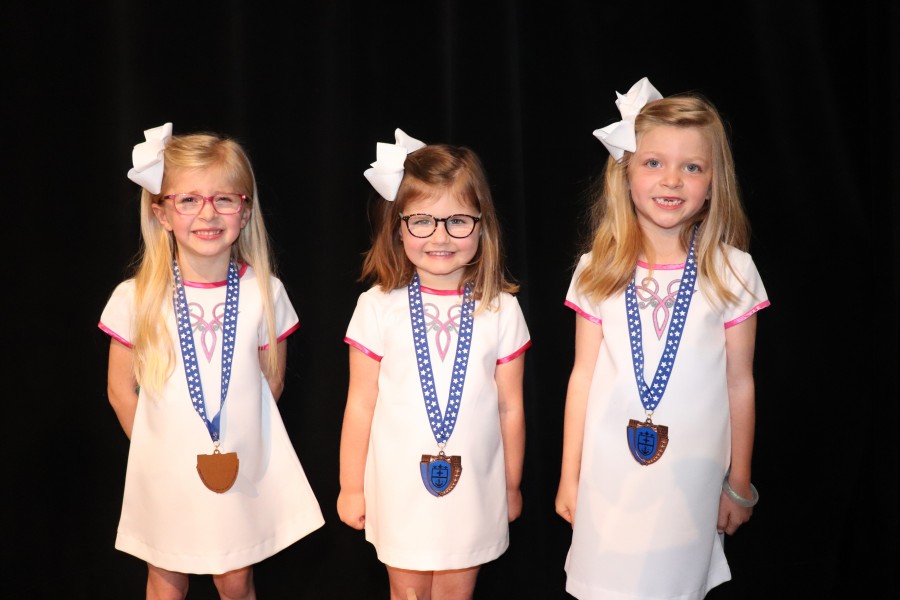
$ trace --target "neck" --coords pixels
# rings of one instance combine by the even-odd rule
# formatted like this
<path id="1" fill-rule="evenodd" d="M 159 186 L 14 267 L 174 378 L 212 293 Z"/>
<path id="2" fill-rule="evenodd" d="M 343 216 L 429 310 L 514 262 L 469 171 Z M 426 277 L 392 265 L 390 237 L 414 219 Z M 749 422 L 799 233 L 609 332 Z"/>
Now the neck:
<path id="1" fill-rule="evenodd" d="M 645 253 L 653 256 L 648 256 L 643 253 L 640 258 L 647 263 L 651 262 L 655 264 L 676 264 L 684 262 L 687 256 L 687 251 L 682 245 L 680 232 L 680 228 L 673 228 L 675 229 L 660 231 L 651 231 L 643 230 L 646 249 Z"/>
<path id="2" fill-rule="evenodd" d="M 445 276 L 424 273 L 417 271 L 420 281 L 420 286 L 436 290 L 459 290 L 463 288 L 463 283 L 461 274 L 454 273 Z"/>
<path id="3" fill-rule="evenodd" d="M 227 280 L 228 268 L 230 260 L 230 255 L 226 254 L 219 256 L 211 257 L 183 256 L 179 254 L 177 258 L 179 267 L 185 280 L 198 283 L 213 283 Z"/>

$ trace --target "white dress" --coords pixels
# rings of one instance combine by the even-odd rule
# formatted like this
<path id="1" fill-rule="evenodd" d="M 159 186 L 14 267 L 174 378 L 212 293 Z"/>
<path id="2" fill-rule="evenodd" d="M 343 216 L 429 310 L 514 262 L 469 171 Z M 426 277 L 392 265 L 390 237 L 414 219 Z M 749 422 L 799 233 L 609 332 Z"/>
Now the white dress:
<path id="1" fill-rule="evenodd" d="M 366 539 L 374 545 L 380 562 L 398 568 L 417 570 L 440 570 L 464 568 L 482 564 L 500 556 L 509 545 L 504 458 L 498 408 L 498 394 L 494 376 L 497 365 L 515 359 L 531 345 L 528 330 L 516 297 L 504 293 L 499 297 L 499 309 L 475 313 L 470 355 L 457 422 L 445 450 L 447 456 L 461 456 L 462 474 L 455 488 L 445 496 L 434 496 L 427 490 L 421 476 L 419 464 L 423 454 L 437 455 L 438 449 L 425 408 L 416 362 L 406 286 L 385 294 L 377 286 L 361 294 L 344 340 L 380 362 L 378 392 L 371 428 L 365 475 Z M 449 375 L 455 359 L 461 298 L 457 291 L 438 291 L 422 287 L 424 311 L 434 379 L 442 414 L 446 406 L 450 386 Z"/>
<path id="2" fill-rule="evenodd" d="M 269 343 L 256 276 L 252 268 L 245 266 L 241 273 L 238 322 L 232 374 L 221 422 L 221 452 L 236 452 L 239 460 L 238 477 L 232 488 L 222 494 L 206 489 L 196 470 L 197 454 L 212 454 L 213 446 L 208 430 L 192 404 L 188 394 L 174 316 L 170 303 L 165 316 L 172 339 L 176 367 L 160 398 L 151 398 L 140 390 L 130 445 L 122 509 L 115 547 L 153 565 L 176 572 L 216 574 L 251 565 L 276 553 L 323 525 L 322 514 L 281 419 L 278 408 L 259 366 L 258 350 Z M 207 408 L 211 416 L 219 410 L 221 386 L 221 320 L 224 310 L 225 284 L 195 284 L 184 282 L 190 307 L 196 351 Z M 126 345 L 132 345 L 135 282 L 129 279 L 117 286 L 102 314 L 99 327 Z M 298 318 L 280 281 L 274 277 L 270 280 L 280 341 L 298 329 Z"/>
<path id="3" fill-rule="evenodd" d="M 590 254 L 583 255 L 572 279 L 565 303 L 583 317 L 602 325 L 604 338 L 599 351 L 586 409 L 581 469 L 571 547 L 566 561 L 567 591 L 580 600 L 671 599 L 702 599 L 710 588 L 730 579 L 730 572 L 716 527 L 721 486 L 730 463 L 731 437 L 726 379 L 725 330 L 770 304 L 751 255 L 728 247 L 729 258 L 751 292 L 746 291 L 728 272 L 727 283 L 739 299 L 735 304 L 718 308 L 709 302 L 698 281 L 668 385 L 651 421 L 668 427 L 669 444 L 657 462 L 641 466 L 629 452 L 626 431 L 630 419 L 646 419 L 637 388 L 631 355 L 623 292 L 598 304 L 576 289 L 575 281 L 590 260 Z M 678 290 L 684 265 L 657 265 L 648 281 L 646 263 L 637 268 L 636 285 L 641 317 L 646 383 L 652 382 L 666 338 L 671 307 Z"/>

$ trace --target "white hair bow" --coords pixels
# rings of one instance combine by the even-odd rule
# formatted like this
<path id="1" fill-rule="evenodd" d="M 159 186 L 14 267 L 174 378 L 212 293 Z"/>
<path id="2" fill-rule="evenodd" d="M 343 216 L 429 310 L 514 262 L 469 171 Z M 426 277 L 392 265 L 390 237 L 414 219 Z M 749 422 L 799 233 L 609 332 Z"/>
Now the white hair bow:
<path id="1" fill-rule="evenodd" d="M 128 171 L 127 176 L 131 180 L 154 194 L 160 193 L 164 167 L 163 151 L 167 142 L 172 135 L 172 123 L 165 123 L 164 125 L 143 131 L 146 141 L 135 145 L 132 154 L 133 168 Z"/>
<path id="2" fill-rule="evenodd" d="M 396 144 L 376 143 L 376 161 L 371 163 L 371 167 L 365 171 L 364 175 L 377 192 L 386 200 L 391 201 L 395 200 L 404 172 L 404 162 L 408 154 L 425 146 L 423 142 L 407 135 L 399 127 L 395 131 Z"/>
<path id="3" fill-rule="evenodd" d="M 622 116 L 622 120 L 603 128 L 594 131 L 593 135 L 598 138 L 617 161 L 621 161 L 625 150 L 632 152 L 636 151 L 635 121 L 636 117 L 642 108 L 650 101 L 663 98 L 660 93 L 645 76 L 632 86 L 625 96 L 616 92 L 617 96 L 616 104 Z"/>

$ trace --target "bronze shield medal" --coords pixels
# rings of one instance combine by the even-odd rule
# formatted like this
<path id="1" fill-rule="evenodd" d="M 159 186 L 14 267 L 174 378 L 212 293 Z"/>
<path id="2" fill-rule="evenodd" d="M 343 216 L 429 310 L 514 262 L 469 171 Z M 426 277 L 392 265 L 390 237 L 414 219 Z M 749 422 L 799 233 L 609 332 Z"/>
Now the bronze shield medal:
<path id="1" fill-rule="evenodd" d="M 668 445 L 668 427 L 664 425 L 656 425 L 648 418 L 644 423 L 630 418 L 627 430 L 628 445 L 632 455 L 639 464 L 648 465 L 657 461 L 662 455 Z"/>
<path id="2" fill-rule="evenodd" d="M 197 454 L 197 470 L 202 481 L 207 488 L 217 493 L 223 493 L 232 487 L 238 474 L 239 462 L 236 452 L 222 453 L 216 448 L 212 455 Z"/>
<path id="3" fill-rule="evenodd" d="M 442 451 L 437 455 L 423 454 L 420 464 L 421 477 L 426 488 L 432 495 L 439 497 L 447 494 L 454 489 L 460 477 L 462 469 L 460 456 L 446 456 Z"/>

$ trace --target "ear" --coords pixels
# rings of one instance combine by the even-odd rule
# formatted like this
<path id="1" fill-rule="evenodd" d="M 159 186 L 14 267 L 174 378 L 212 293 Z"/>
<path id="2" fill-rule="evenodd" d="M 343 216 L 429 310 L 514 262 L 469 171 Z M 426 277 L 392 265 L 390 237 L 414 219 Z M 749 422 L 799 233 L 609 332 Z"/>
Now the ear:
<path id="1" fill-rule="evenodd" d="M 252 208 L 248 206 L 245 206 L 241 214 L 241 223 L 240 225 L 242 230 L 249 222 L 251 216 Z"/>
<path id="2" fill-rule="evenodd" d="M 165 208 L 162 204 L 154 203 L 150 206 L 156 218 L 163 228 L 170 232 L 174 230 L 168 219 L 166 213 Z"/>

